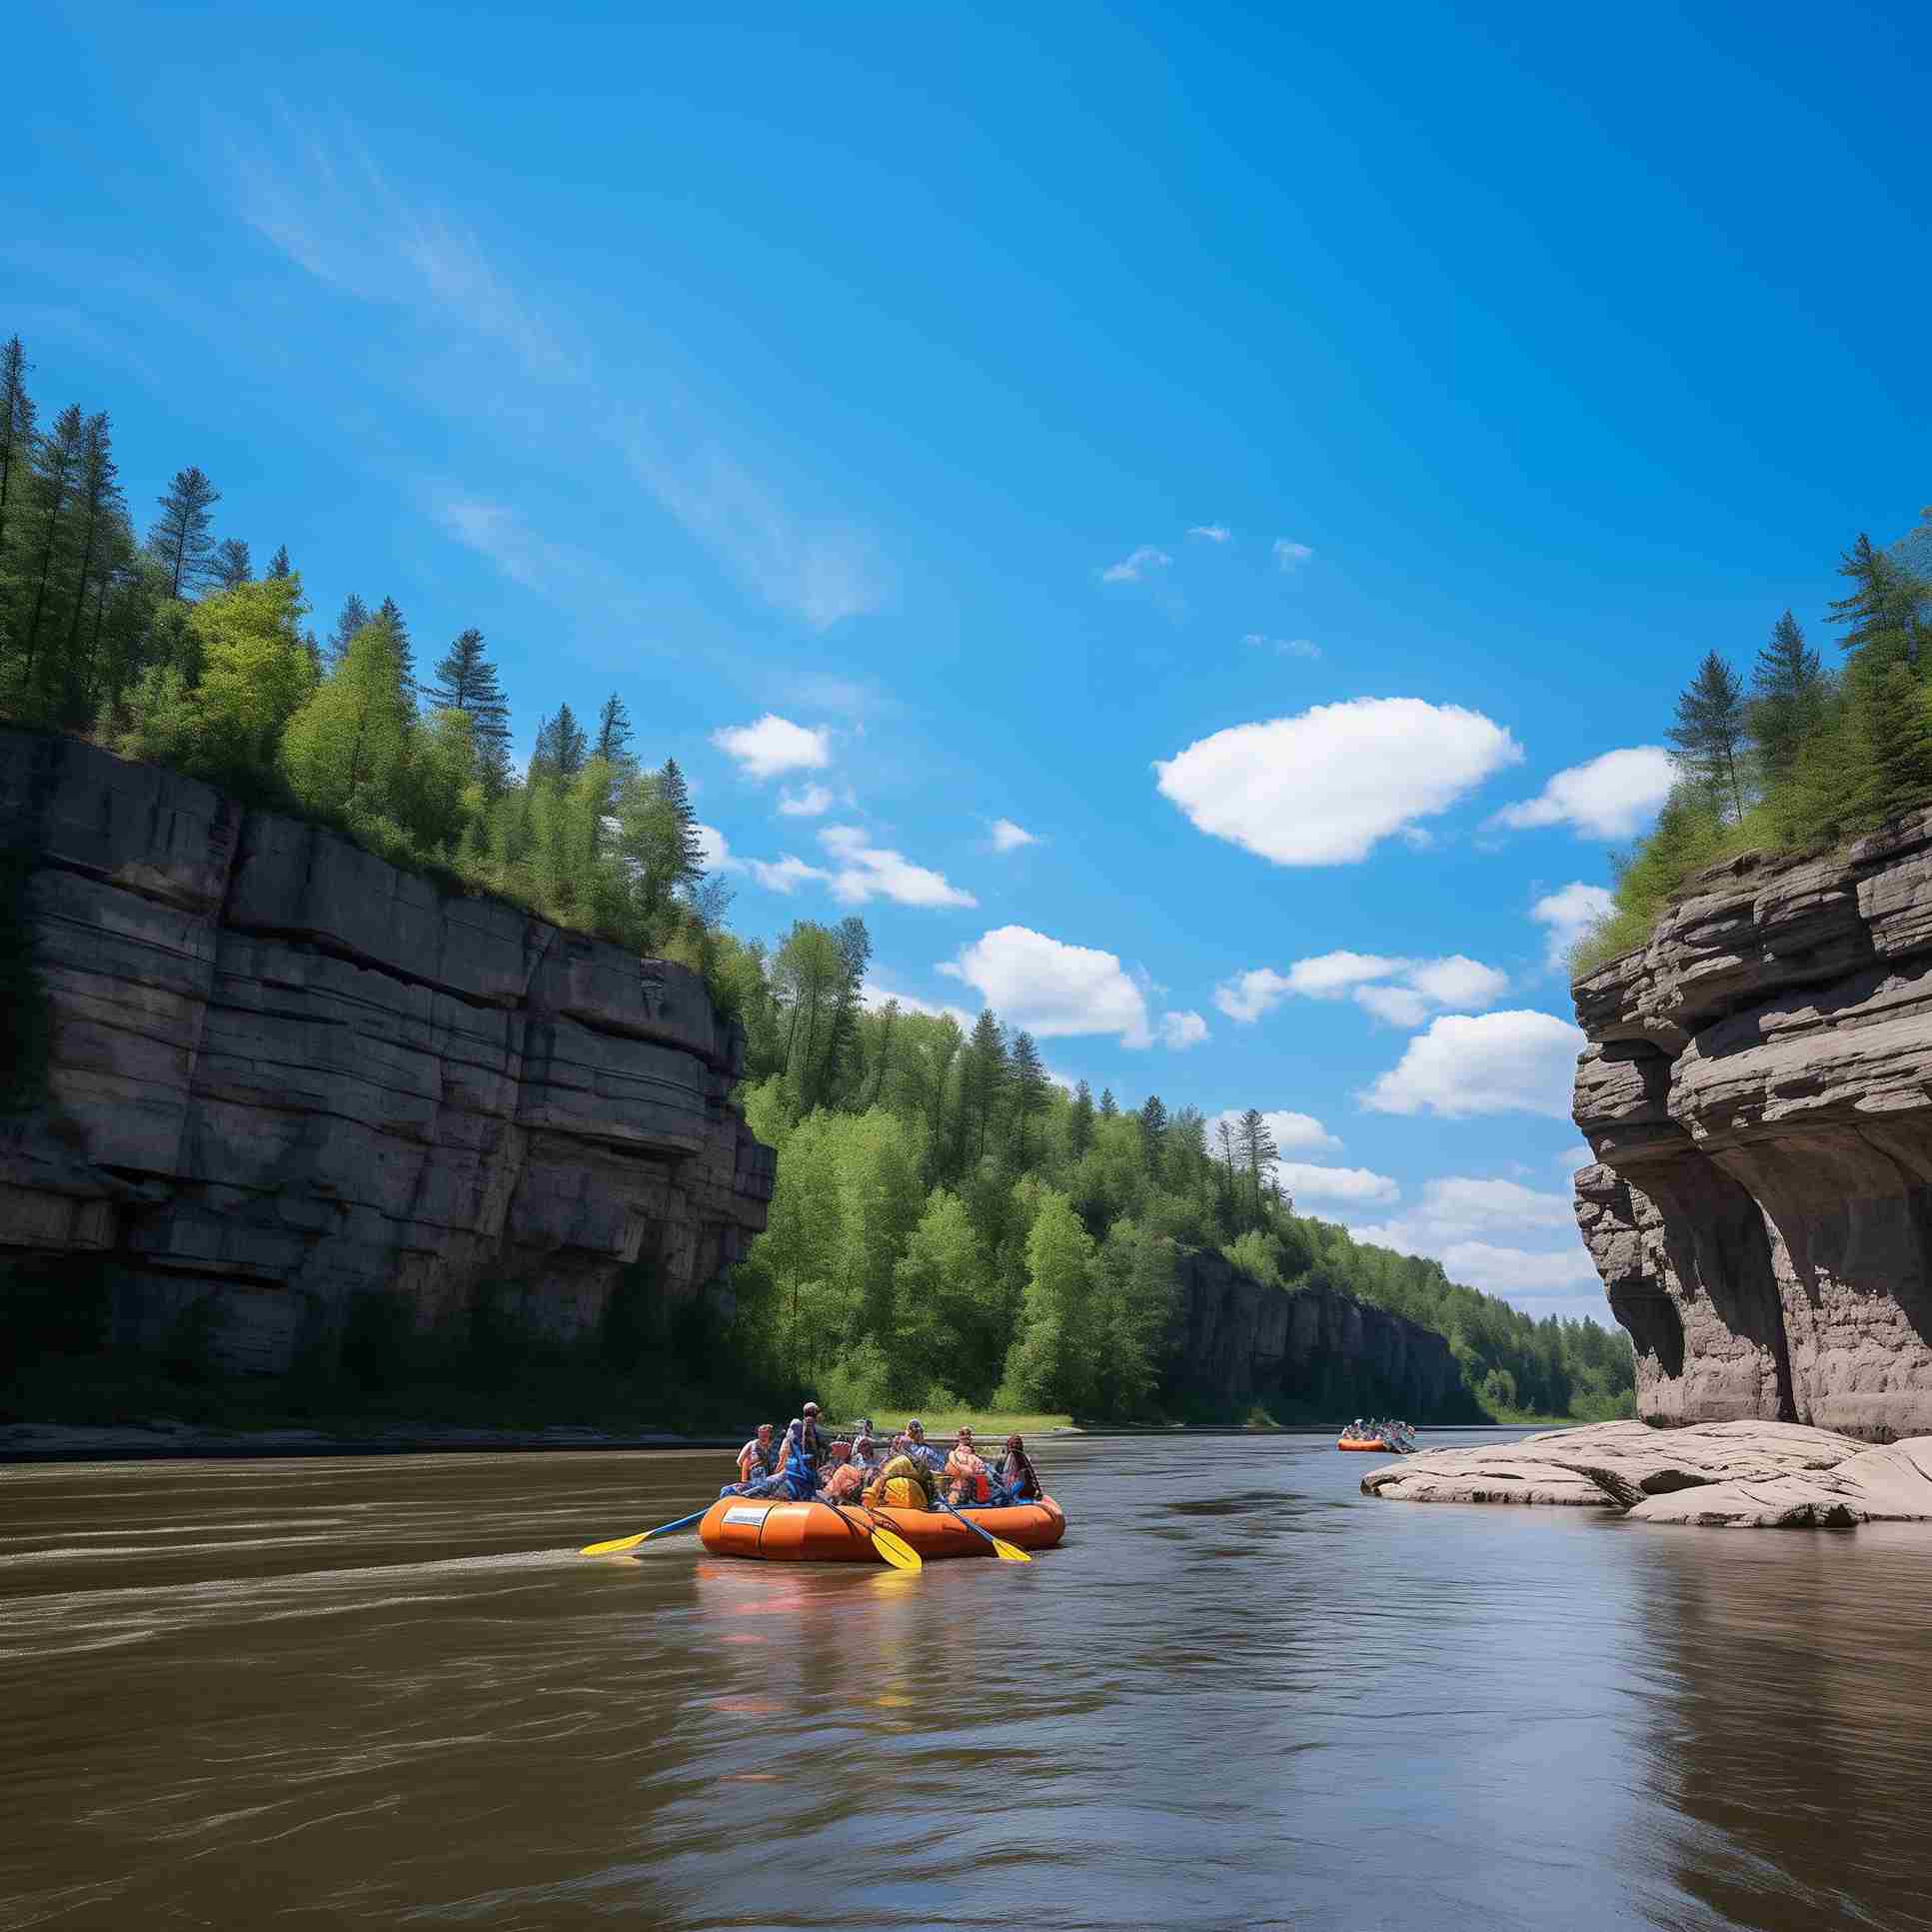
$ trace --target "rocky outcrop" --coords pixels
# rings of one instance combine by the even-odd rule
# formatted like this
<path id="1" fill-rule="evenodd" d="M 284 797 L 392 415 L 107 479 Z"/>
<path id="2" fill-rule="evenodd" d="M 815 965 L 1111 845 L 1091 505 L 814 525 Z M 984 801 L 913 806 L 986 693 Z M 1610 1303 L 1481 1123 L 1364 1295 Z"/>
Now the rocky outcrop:
<path id="1" fill-rule="evenodd" d="M 643 1262 L 656 1307 L 666 1311 L 713 1285 L 765 1222 L 774 1162 L 730 1100 L 743 1045 L 693 973 L 545 924 L 500 901 L 451 896 L 316 827 L 242 807 L 205 786 L 59 738 L 0 731 L 0 845 L 23 851 L 31 868 L 22 905 L 52 1012 L 53 1057 L 44 1103 L 0 1129 L 0 1256 L 95 1255 L 109 1270 L 116 1339 L 155 1344 L 191 1304 L 207 1308 L 216 1352 L 233 1365 L 280 1371 L 307 1345 L 328 1349 L 359 1294 L 393 1290 L 423 1327 L 463 1314 L 481 1287 L 509 1296 L 538 1331 L 570 1338 L 596 1325 L 619 1279 Z"/>
<path id="2" fill-rule="evenodd" d="M 1177 1251 L 1175 1309 L 1166 1386 L 1175 1394 L 1221 1404 L 1264 1399 L 1275 1394 L 1342 1413 L 1359 1403 L 1419 1418 L 1457 1417 L 1470 1411 L 1446 1337 L 1392 1312 L 1361 1302 L 1317 1278 L 1289 1291 L 1264 1285 L 1239 1272 L 1217 1252 L 1184 1248 Z"/>
<path id="3" fill-rule="evenodd" d="M 1361 1481 L 1363 1493 L 1393 1500 L 1433 1502 L 1512 1502 L 1602 1507 L 1640 1520 L 1713 1526 L 1842 1527 L 1878 1520 L 1932 1520 L 1932 1435 L 1877 1448 L 1821 1429 L 1773 1422 L 1704 1423 L 1663 1432 L 1638 1421 L 1621 1421 L 1537 1434 L 1512 1443 L 1427 1451 L 1371 1471 Z"/>
<path id="4" fill-rule="evenodd" d="M 1932 1431 L 1932 812 L 1914 813 L 1834 855 L 1793 860 L 1748 855 L 1703 874 L 1645 947 L 1579 979 L 1572 990 L 1590 1045 L 1579 1062 L 1573 1112 L 1597 1159 L 1576 1176 L 1577 1219 L 1617 1315 L 1636 1343 L 1639 1416 L 1663 1424 L 1745 1417 L 1806 1423 L 1876 1442 Z"/>

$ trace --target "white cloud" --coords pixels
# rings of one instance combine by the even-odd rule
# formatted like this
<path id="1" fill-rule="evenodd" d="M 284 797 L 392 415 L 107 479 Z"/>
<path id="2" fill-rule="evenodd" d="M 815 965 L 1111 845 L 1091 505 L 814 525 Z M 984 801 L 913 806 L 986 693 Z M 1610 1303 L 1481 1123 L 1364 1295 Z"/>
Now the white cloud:
<path id="1" fill-rule="evenodd" d="M 700 845 L 700 862 L 709 874 L 741 869 L 741 862 L 734 858 L 725 835 L 716 828 L 700 823 L 694 826 Z"/>
<path id="2" fill-rule="evenodd" d="M 1276 1146 L 1284 1155 L 1291 1151 L 1338 1149 L 1342 1143 L 1339 1138 L 1328 1132 L 1319 1120 L 1308 1114 L 1287 1110 L 1264 1110 L 1263 1117 Z M 1212 1115 L 1206 1122 L 1209 1152 L 1213 1153 L 1217 1147 L 1216 1132 L 1222 1120 L 1237 1129 L 1243 1109 L 1229 1108 Z"/>
<path id="3" fill-rule="evenodd" d="M 821 832 L 820 840 L 837 863 L 831 881 L 834 896 L 844 904 L 864 905 L 876 897 L 912 907 L 974 907 L 977 903 L 972 894 L 953 886 L 939 873 L 913 863 L 898 851 L 869 845 L 864 831 L 849 827 L 828 827 Z"/>
<path id="4" fill-rule="evenodd" d="M 777 806 L 781 815 L 795 817 L 816 817 L 827 813 L 837 801 L 835 795 L 830 788 L 812 782 L 799 793 L 782 792 Z"/>
<path id="5" fill-rule="evenodd" d="M 828 730 L 805 728 L 770 712 L 751 725 L 721 729 L 711 734 L 711 741 L 738 763 L 748 777 L 762 781 L 793 770 L 825 768 L 831 762 L 831 735 Z"/>
<path id="6" fill-rule="evenodd" d="M 1507 731 L 1474 711 L 1401 698 L 1355 700 L 1312 708 L 1296 716 L 1224 729 L 1155 764 L 1158 789 L 1199 829 L 1285 867 L 1357 863 L 1379 842 L 1417 819 L 1441 814 L 1497 770 L 1521 760 L 1521 752 Z"/>
<path id="7" fill-rule="evenodd" d="M 1575 1237 L 1575 1223 L 1568 1196 L 1494 1178 L 1455 1175 L 1427 1181 L 1417 1207 L 1402 1215 L 1373 1224 L 1350 1224 L 1350 1233 L 1358 1240 L 1439 1259 L 1450 1276 L 1482 1291 L 1511 1297 L 1601 1294 L 1600 1282 L 1586 1250 Z"/>
<path id="8" fill-rule="evenodd" d="M 1230 540 L 1232 533 L 1228 527 L 1220 524 L 1207 524 L 1198 526 L 1189 527 L 1186 533 L 1189 537 L 1201 539 L 1217 545 L 1224 544 Z"/>
<path id="9" fill-rule="evenodd" d="M 1272 545 L 1272 554 L 1279 569 L 1290 574 L 1314 554 L 1310 546 L 1284 538 L 1277 538 Z"/>
<path id="10" fill-rule="evenodd" d="M 1410 1030 L 1422 1024 L 1431 1009 L 1429 1000 L 1415 988 L 1396 985 L 1365 985 L 1355 989 L 1352 995 L 1354 1001 L 1384 1023 Z"/>
<path id="11" fill-rule="evenodd" d="M 1509 829 L 1529 829 L 1568 823 L 1577 835 L 1606 839 L 1628 838 L 1637 833 L 1666 799 L 1677 774 L 1669 754 L 1660 747 L 1648 746 L 1612 751 L 1584 764 L 1556 773 L 1536 799 L 1511 805 L 1496 813 L 1490 824 Z"/>
<path id="12" fill-rule="evenodd" d="M 1566 1178 L 1570 1177 L 1580 1168 L 1595 1162 L 1595 1154 L 1588 1144 L 1580 1141 L 1563 1150 L 1553 1161 Z"/>
<path id="13" fill-rule="evenodd" d="M 1248 1023 L 1257 1019 L 1293 989 L 1288 979 L 1268 968 L 1255 968 L 1237 975 L 1221 983 L 1215 990 L 1214 1002 L 1221 1011 L 1238 1022 Z"/>
<path id="14" fill-rule="evenodd" d="M 1461 954 L 1423 961 L 1338 951 L 1294 962 L 1285 975 L 1267 967 L 1251 969 L 1220 984 L 1214 997 L 1221 1010 L 1239 1022 L 1249 1023 L 1291 993 L 1319 999 L 1351 996 L 1361 1007 L 1388 1023 L 1408 1027 L 1418 1026 L 1432 1009 L 1446 1006 L 1487 1007 L 1508 988 L 1507 975 Z"/>
<path id="15" fill-rule="evenodd" d="M 1566 1021 L 1535 1010 L 1513 1009 L 1474 1015 L 1451 1014 L 1436 1016 L 1426 1031 L 1411 1038 L 1398 1065 L 1378 1077 L 1360 1097 L 1369 1109 L 1410 1115 L 1427 1109 L 1449 1119 L 1503 1111 L 1527 1111 L 1565 1118 L 1569 1113 L 1575 1058 L 1583 1043 L 1582 1031 Z"/>
<path id="16" fill-rule="evenodd" d="M 1549 929 L 1545 963 L 1553 971 L 1566 968 L 1568 953 L 1585 932 L 1614 910 L 1614 897 L 1607 889 L 1581 882 L 1573 882 L 1535 901 L 1529 917 Z"/>
<path id="17" fill-rule="evenodd" d="M 1152 546 L 1140 546 L 1122 561 L 1104 569 L 1099 574 L 1102 583 L 1138 582 L 1147 571 L 1163 568 L 1171 564 L 1171 556 Z"/>
<path id="18" fill-rule="evenodd" d="M 1152 1040 L 1143 993 L 1112 953 L 1067 944 L 1020 926 L 1007 926 L 987 932 L 937 969 L 970 985 L 1008 1022 L 1044 1037 L 1084 1034 L 1115 1034 L 1127 1047 L 1146 1047 Z"/>
<path id="19" fill-rule="evenodd" d="M 1203 1016 L 1194 1010 L 1169 1010 L 1162 1013 L 1159 1025 L 1161 1043 L 1178 1051 L 1208 1040 L 1209 1030 Z"/>
<path id="20" fill-rule="evenodd" d="M 749 859 L 742 862 L 744 868 L 759 886 L 789 896 L 802 884 L 808 881 L 824 884 L 830 882 L 831 874 L 794 856 L 788 855 L 775 862 Z"/>
<path id="21" fill-rule="evenodd" d="M 1040 843 L 1038 838 L 1010 820 L 1002 818 L 993 822 L 990 829 L 994 851 L 1002 854 Z"/>
<path id="22" fill-rule="evenodd" d="M 1320 1200 L 1370 1204 L 1395 1201 L 1400 1191 L 1395 1180 L 1364 1168 L 1327 1166 L 1283 1161 L 1279 1168 L 1280 1182 L 1296 1202 Z"/>
<path id="23" fill-rule="evenodd" d="M 1309 639 L 1276 639 L 1257 632 L 1244 635 L 1242 642 L 1248 647 L 1269 649 L 1280 655 L 1309 659 L 1319 658 L 1321 654 L 1319 646 Z"/>

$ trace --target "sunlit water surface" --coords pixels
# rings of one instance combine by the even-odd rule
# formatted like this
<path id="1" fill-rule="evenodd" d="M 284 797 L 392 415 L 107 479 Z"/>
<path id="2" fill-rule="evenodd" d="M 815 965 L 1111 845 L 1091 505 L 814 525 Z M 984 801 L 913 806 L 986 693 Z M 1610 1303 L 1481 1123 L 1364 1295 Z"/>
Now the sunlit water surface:
<path id="1" fill-rule="evenodd" d="M 67 1466 L 0 1469 L 0 1927 L 722 1926 L 1252 1926 L 1474 1928 L 1932 1927 L 1932 1529 L 1762 1533 L 1645 1528 L 1568 1511 L 1372 1503 L 1355 1486 L 1368 1461 L 1306 1438 L 1048 1441 L 1037 1458 L 1071 1525 L 1065 1545 L 1030 1564 L 934 1562 L 922 1573 L 713 1560 L 687 1535 L 624 1558 L 580 1559 L 576 1546 L 689 1512 L 726 1473 L 717 1454 L 555 1454 Z"/>

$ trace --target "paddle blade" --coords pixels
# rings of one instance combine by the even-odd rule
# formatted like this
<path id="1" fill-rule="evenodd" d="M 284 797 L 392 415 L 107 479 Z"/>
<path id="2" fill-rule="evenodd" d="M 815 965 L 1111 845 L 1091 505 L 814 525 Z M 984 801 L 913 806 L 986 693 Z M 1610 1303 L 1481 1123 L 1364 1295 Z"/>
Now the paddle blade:
<path id="1" fill-rule="evenodd" d="M 625 1538 L 596 1543 L 583 1548 L 579 1553 L 588 1556 L 622 1552 L 633 1548 L 645 1541 L 651 1532 L 641 1532 Z"/>
<path id="2" fill-rule="evenodd" d="M 872 1541 L 874 1549 L 887 1563 L 906 1571 L 917 1572 L 923 1569 L 923 1560 L 917 1551 L 894 1531 L 875 1523 L 872 1529 Z"/>
<path id="3" fill-rule="evenodd" d="M 1032 1560 L 1030 1554 L 1008 1541 L 992 1536 L 988 1533 L 988 1537 L 997 1556 L 1003 1561 L 1028 1563 Z"/>

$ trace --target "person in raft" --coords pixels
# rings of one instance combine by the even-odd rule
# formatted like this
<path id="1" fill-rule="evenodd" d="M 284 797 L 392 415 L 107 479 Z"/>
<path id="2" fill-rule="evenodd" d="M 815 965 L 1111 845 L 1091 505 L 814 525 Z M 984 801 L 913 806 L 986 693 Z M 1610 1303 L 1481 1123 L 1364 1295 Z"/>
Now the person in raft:
<path id="1" fill-rule="evenodd" d="M 830 1445 L 822 1430 L 820 1416 L 820 1408 L 816 1401 L 809 1400 L 803 1405 L 802 1418 L 807 1449 L 815 1466 L 823 1467 L 827 1460 Z"/>
<path id="2" fill-rule="evenodd" d="M 923 1423 L 917 1418 L 912 1418 L 906 1425 L 905 1437 L 910 1453 L 924 1464 L 931 1473 L 939 1475 L 944 1473 L 946 1458 L 927 1442 Z"/>
<path id="3" fill-rule="evenodd" d="M 851 1464 L 862 1471 L 867 1482 L 879 1471 L 880 1459 L 869 1427 L 859 1434 L 852 1447 Z"/>
<path id="4" fill-rule="evenodd" d="M 778 1476 L 783 1449 L 782 1442 L 774 1440 L 774 1425 L 768 1422 L 759 1424 L 753 1437 L 738 1453 L 739 1481 L 724 1485 L 720 1491 L 721 1497 L 777 1494 Z"/>
<path id="5" fill-rule="evenodd" d="M 1004 1460 L 998 1476 L 1013 1501 L 1038 1501 L 1044 1493 L 1038 1475 L 1025 1451 L 1021 1436 L 1015 1432 L 1006 1438 Z"/>
<path id="6" fill-rule="evenodd" d="M 863 1491 L 868 1481 L 868 1470 L 853 1460 L 853 1445 L 840 1438 L 831 1445 L 828 1463 L 821 1473 L 819 1494 L 822 1500 L 834 1503 L 856 1501 Z"/>
<path id="7" fill-rule="evenodd" d="M 947 1498 L 956 1507 L 966 1504 L 987 1505 L 993 1500 L 991 1483 L 986 1463 L 976 1452 L 970 1427 L 963 1425 L 957 1433 L 955 1444 L 946 1459 L 943 1474 L 948 1485 Z"/>
<path id="8" fill-rule="evenodd" d="M 914 1454 L 909 1434 L 895 1439 L 893 1454 L 880 1468 L 863 1493 L 868 1508 L 883 1505 L 913 1509 L 931 1509 L 936 1491 L 936 1474 L 928 1461 Z"/>

